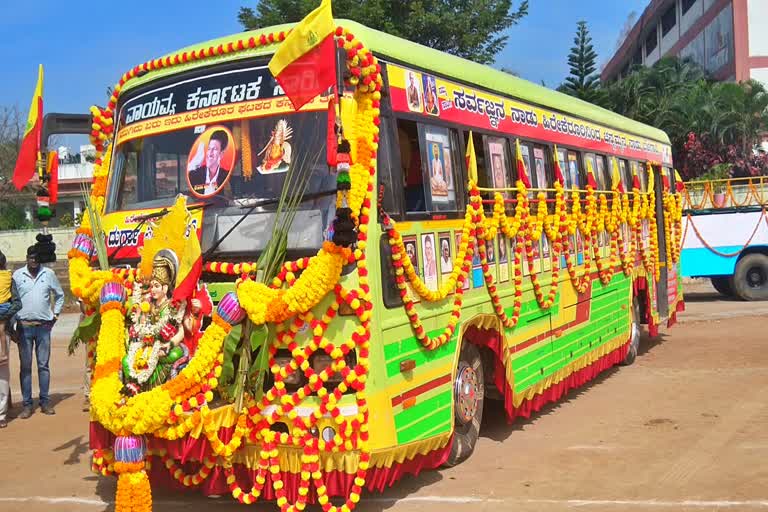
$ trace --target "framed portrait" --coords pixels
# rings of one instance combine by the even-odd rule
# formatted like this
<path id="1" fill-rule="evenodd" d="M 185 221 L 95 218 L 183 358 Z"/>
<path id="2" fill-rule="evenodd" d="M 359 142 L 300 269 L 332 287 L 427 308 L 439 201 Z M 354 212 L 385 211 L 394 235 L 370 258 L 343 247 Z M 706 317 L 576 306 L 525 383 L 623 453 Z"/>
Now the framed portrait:
<path id="1" fill-rule="evenodd" d="M 502 236 L 498 236 L 498 254 L 499 276 L 499 281 L 500 283 L 509 281 L 509 254 L 507 237 Z"/>
<path id="2" fill-rule="evenodd" d="M 447 129 L 428 125 L 420 125 L 420 131 L 422 135 L 422 160 L 425 173 L 423 182 L 429 184 L 428 191 L 429 206 L 431 211 L 451 211 L 456 209 L 456 194 L 454 173 L 456 169 L 455 154 L 455 149 L 452 143 L 451 131 Z"/>
<path id="3" fill-rule="evenodd" d="M 449 274 L 454 271 L 453 260 L 453 253 L 451 245 L 451 236 L 449 232 L 438 233 L 438 242 L 440 258 L 440 271 L 441 275 Z"/>
<path id="4" fill-rule="evenodd" d="M 542 266 L 544 271 L 550 271 L 552 268 L 552 264 L 550 243 L 546 234 L 547 233 L 543 233 L 540 242 L 541 246 Z"/>
<path id="5" fill-rule="evenodd" d="M 228 127 L 221 125 L 216 125 L 206 129 L 198 136 L 190 149 L 188 156 L 186 178 L 191 194 L 198 198 L 208 198 L 219 194 L 225 187 L 229 181 L 235 165 L 237 153 L 235 140 Z"/>
<path id="6" fill-rule="evenodd" d="M 424 282 L 430 290 L 437 290 L 438 286 L 438 276 L 437 257 L 435 239 L 435 235 L 432 233 L 421 234 L 422 256 Z"/>
<path id="7" fill-rule="evenodd" d="M 430 115 L 439 116 L 440 113 L 439 100 L 437 92 L 436 80 L 434 76 L 428 75 L 422 75 L 423 86 L 424 112 Z"/>
<path id="8" fill-rule="evenodd" d="M 409 258 L 417 275 L 421 276 L 418 245 L 416 238 L 414 235 L 403 236 L 403 242 L 406 254 Z M 409 282 L 407 285 L 409 296 L 415 303 L 418 299 L 418 295 L 413 290 Z"/>
<path id="9" fill-rule="evenodd" d="M 406 74 L 406 97 L 409 111 L 421 113 L 423 112 L 422 99 L 423 98 L 422 91 L 422 85 L 421 74 L 413 71 L 408 71 Z"/>

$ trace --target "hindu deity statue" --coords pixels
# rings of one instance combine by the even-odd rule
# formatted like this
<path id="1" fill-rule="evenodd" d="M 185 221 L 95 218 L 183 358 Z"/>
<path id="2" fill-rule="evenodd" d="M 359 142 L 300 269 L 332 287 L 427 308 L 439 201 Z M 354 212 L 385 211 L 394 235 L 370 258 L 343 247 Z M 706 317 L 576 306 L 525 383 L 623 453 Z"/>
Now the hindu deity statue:
<path id="1" fill-rule="evenodd" d="M 291 138 L 293 129 L 288 125 L 287 120 L 279 120 L 273 130 L 269 141 L 259 154 L 264 155 L 262 165 L 257 169 L 263 174 L 284 171 L 291 164 L 292 145 L 288 142 Z"/>
<path id="2" fill-rule="evenodd" d="M 132 394 L 150 389 L 175 376 L 189 359 L 189 351 L 184 343 L 185 303 L 171 299 L 178 265 L 177 260 L 172 251 L 164 250 L 158 252 L 153 261 L 151 274 L 148 279 L 136 283 L 129 311 L 128 344 L 127 353 L 122 362 L 123 380 L 127 391 Z"/>

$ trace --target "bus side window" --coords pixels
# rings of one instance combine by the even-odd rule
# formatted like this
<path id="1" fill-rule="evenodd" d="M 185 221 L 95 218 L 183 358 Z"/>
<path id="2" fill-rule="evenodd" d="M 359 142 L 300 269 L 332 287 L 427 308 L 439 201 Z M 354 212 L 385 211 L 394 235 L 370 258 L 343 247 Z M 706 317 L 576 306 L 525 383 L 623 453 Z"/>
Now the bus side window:
<path id="1" fill-rule="evenodd" d="M 547 164 L 548 160 L 546 157 L 547 149 L 542 146 L 534 146 L 534 163 L 536 186 L 538 188 L 551 188 L 552 182 L 550 176 L 552 173 Z"/>
<path id="2" fill-rule="evenodd" d="M 618 160 L 619 165 L 622 184 L 625 191 L 628 192 L 632 190 L 632 176 L 627 161 L 623 159 Z"/>
<path id="3" fill-rule="evenodd" d="M 594 176 L 595 181 L 597 184 L 597 190 L 603 189 L 603 185 L 601 181 L 600 173 L 597 166 L 597 159 L 595 153 L 584 153 L 584 161 L 585 169 L 588 174 L 591 169 Z"/>
<path id="4" fill-rule="evenodd" d="M 569 174 L 568 165 L 567 154 L 566 150 L 562 149 L 558 149 L 557 153 L 558 161 L 563 178 L 564 182 L 564 187 L 567 191 L 567 189 L 571 188 L 570 178 Z"/>
<path id="5" fill-rule="evenodd" d="M 597 165 L 596 167 L 597 179 L 599 186 L 600 190 L 609 190 L 611 187 L 610 176 L 608 172 L 608 168 L 606 165 L 606 161 L 604 155 L 596 155 L 596 161 Z"/>
<path id="6" fill-rule="evenodd" d="M 487 184 L 494 188 L 511 188 L 513 185 L 509 153 L 509 145 L 507 139 L 498 137 L 488 136 L 484 136 L 486 152 L 489 156 L 490 166 L 489 172 L 485 173 L 486 179 L 491 181 Z"/>
<path id="7" fill-rule="evenodd" d="M 639 171 L 640 182 L 641 186 L 640 188 L 641 192 L 648 192 L 648 170 L 647 166 L 643 163 L 638 163 Z"/>
<path id="8" fill-rule="evenodd" d="M 458 212 L 456 171 L 459 166 L 460 161 L 457 157 L 457 139 L 453 131 L 450 129 L 419 123 L 419 138 L 421 150 L 424 190 L 426 198 L 427 212 Z"/>
<path id="9" fill-rule="evenodd" d="M 642 192 L 645 191 L 645 186 L 646 182 L 644 179 L 645 171 L 638 161 L 631 161 L 630 164 L 632 172 L 631 173 L 632 179 L 634 182 L 634 176 L 637 175 L 639 180 L 640 186 L 639 190 Z"/>
<path id="10" fill-rule="evenodd" d="M 382 117 L 378 155 L 377 161 L 378 171 L 378 186 L 375 192 L 378 196 L 383 185 L 383 197 L 380 198 L 384 210 L 388 213 L 397 217 L 400 210 L 402 188 L 399 183 L 400 173 L 397 168 L 397 164 L 396 156 L 393 152 L 393 147 L 392 140 L 393 136 L 392 127 L 390 119 L 386 117 Z"/>
<path id="11" fill-rule="evenodd" d="M 398 120 L 397 123 L 401 165 L 405 195 L 405 212 L 426 212 L 426 202 L 422 169 L 421 152 L 420 150 L 417 123 L 410 121 Z"/>
<path id="12" fill-rule="evenodd" d="M 568 155 L 567 180 L 570 188 L 580 188 L 582 183 L 580 175 L 580 169 L 578 153 L 574 151 L 568 151 Z"/>

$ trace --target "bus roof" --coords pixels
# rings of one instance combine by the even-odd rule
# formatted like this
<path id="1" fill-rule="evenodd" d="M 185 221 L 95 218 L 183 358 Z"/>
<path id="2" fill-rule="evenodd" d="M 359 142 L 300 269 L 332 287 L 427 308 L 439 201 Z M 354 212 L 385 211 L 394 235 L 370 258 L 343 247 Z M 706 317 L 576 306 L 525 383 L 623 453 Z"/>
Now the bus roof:
<path id="1" fill-rule="evenodd" d="M 404 64 L 431 71 L 436 74 L 492 91 L 529 103 L 575 116 L 611 128 L 628 132 L 669 145 L 670 139 L 664 131 L 630 119 L 603 108 L 514 76 L 507 73 L 376 30 L 346 19 L 336 19 L 336 23 L 348 29 L 370 49 L 376 54 Z M 181 71 L 207 66 L 213 63 L 233 60 L 232 54 L 217 57 L 150 72 L 127 83 L 124 91 L 164 76 L 169 76 Z M 240 39 L 288 30 L 294 26 L 290 23 L 226 36 L 180 49 L 177 53 L 226 44 Z M 271 45 L 237 52 L 235 60 L 274 53 L 275 47 Z"/>

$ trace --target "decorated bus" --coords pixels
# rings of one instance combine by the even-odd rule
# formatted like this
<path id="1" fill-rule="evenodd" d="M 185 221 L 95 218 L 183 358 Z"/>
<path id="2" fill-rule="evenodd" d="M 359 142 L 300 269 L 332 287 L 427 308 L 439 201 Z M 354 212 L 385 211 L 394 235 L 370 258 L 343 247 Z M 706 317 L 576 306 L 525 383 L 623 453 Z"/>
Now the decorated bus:
<path id="1" fill-rule="evenodd" d="M 744 300 L 768 300 L 768 219 L 765 208 L 768 203 L 768 177 L 758 177 L 692 181 L 686 183 L 683 192 L 683 233 L 681 270 L 684 277 L 709 278 L 717 291 L 727 297 L 734 297 Z"/>
<path id="2" fill-rule="evenodd" d="M 326 510 L 353 510 L 364 490 L 382 490 L 407 474 L 462 462 L 475 449 L 486 400 L 501 400 L 508 420 L 527 416 L 614 365 L 632 363 L 638 352 L 641 322 L 654 334 L 683 308 L 679 277 L 680 195 L 675 193 L 668 137 L 662 132 L 510 75 L 331 16 L 325 3 L 304 22 L 233 35 L 143 63 L 122 75 L 107 106 L 93 109 L 93 138 L 98 154 L 87 214 L 69 253 L 71 287 L 86 310 L 77 334 L 93 352 L 90 437 L 94 471 L 118 477 L 116 511 L 151 509 L 151 484 L 213 495 L 229 494 L 242 503 L 273 499 L 286 512 L 317 502 Z"/>

